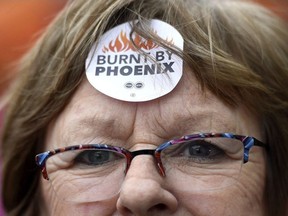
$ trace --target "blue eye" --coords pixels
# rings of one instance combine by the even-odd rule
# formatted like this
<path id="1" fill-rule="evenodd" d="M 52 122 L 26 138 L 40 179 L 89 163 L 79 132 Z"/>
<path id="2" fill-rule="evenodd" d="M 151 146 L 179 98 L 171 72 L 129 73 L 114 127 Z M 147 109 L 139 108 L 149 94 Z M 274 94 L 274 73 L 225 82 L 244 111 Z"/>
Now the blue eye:
<path id="1" fill-rule="evenodd" d="M 101 150 L 86 150 L 77 155 L 77 156 L 74 161 L 75 163 L 79 163 L 89 165 L 93 165 L 93 166 L 97 165 L 101 165 L 117 160 L 118 157 L 119 159 L 119 156 L 113 152 Z"/>
<path id="2" fill-rule="evenodd" d="M 214 145 L 210 143 L 203 140 L 198 140 L 186 144 L 186 151 L 188 151 L 186 154 L 189 152 L 189 156 L 194 157 L 206 157 L 210 158 L 214 156 L 216 156 L 222 153 L 223 152 L 221 149 Z"/>
<path id="3" fill-rule="evenodd" d="M 180 163 L 179 160 L 186 163 L 192 162 L 195 163 L 211 163 L 218 162 L 226 158 L 226 155 L 225 150 L 222 149 L 219 144 L 213 143 L 209 140 L 199 139 L 200 140 L 196 140 L 184 142 L 176 145 L 173 145 L 163 151 L 162 156 L 166 158 L 168 157 L 175 158 L 172 160 L 177 160 L 178 162 L 176 163 Z"/>

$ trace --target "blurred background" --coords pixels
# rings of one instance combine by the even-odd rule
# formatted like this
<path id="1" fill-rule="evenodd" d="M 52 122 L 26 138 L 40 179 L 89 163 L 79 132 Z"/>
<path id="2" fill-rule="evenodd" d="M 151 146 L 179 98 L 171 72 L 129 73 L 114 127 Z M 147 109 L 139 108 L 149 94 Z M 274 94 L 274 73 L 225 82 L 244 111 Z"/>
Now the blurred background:
<path id="1" fill-rule="evenodd" d="M 0 0 L 0 132 L 1 130 L 1 126 L 4 113 L 2 105 L 4 100 L 3 96 L 12 80 L 16 76 L 15 69 L 17 61 L 33 44 L 41 34 L 45 28 L 63 7 L 64 7 L 67 0 Z M 288 0 L 254 0 L 254 1 L 262 4 L 275 12 L 288 21 Z M 3 215 L 0 205 L 0 216 Z"/>
<path id="2" fill-rule="evenodd" d="M 0 95 L 2 95 L 14 74 L 13 65 L 22 54 L 33 45 L 33 43 L 41 33 L 47 25 L 64 5 L 67 0 L 0 0 Z"/>
<path id="3" fill-rule="evenodd" d="M 32 46 L 34 41 L 38 38 L 41 33 L 57 13 L 57 12 L 63 8 L 67 0 L 0 0 L 0 99 L 7 88 L 11 80 L 15 76 L 14 67 L 18 59 Z M 270 8 L 288 21 L 288 0 L 253 0 Z"/>
<path id="4" fill-rule="evenodd" d="M 41 34 L 45 28 L 60 10 L 64 7 L 66 0 L 0 0 L 0 136 L 1 134 L 1 129 L 4 112 L 3 105 L 5 100 L 3 96 L 12 80 L 16 76 L 15 69 L 17 61 L 32 45 Z M 2 207 L 1 196 L 0 198 L 0 216 L 5 215 Z M 1 168 L 0 170 L 0 180 L 1 178 Z"/>

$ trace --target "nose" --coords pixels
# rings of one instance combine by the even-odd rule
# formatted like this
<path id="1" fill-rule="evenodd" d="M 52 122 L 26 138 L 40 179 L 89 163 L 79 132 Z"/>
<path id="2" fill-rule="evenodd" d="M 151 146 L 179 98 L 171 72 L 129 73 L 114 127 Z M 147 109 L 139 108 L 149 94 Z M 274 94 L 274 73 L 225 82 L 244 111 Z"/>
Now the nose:
<path id="1" fill-rule="evenodd" d="M 142 155 L 134 158 L 127 173 L 124 181 L 122 185 L 121 189 L 117 203 L 117 209 L 120 214 L 124 216 L 135 215 L 140 216 L 149 215 L 167 215 L 171 214 L 176 211 L 178 204 L 176 197 L 165 187 L 165 178 L 162 177 L 157 170 L 152 156 L 146 155 Z"/>

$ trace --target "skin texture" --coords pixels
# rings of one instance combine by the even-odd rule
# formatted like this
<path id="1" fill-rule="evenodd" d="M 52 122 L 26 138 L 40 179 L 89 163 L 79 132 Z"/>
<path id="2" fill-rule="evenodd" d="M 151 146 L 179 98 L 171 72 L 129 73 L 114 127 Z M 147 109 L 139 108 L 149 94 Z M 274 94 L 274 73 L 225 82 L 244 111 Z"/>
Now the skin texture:
<path id="1" fill-rule="evenodd" d="M 235 109 L 228 106 L 208 91 L 203 92 L 193 75 L 186 70 L 180 82 L 174 90 L 167 95 L 152 101 L 137 103 L 130 103 L 115 100 L 104 95 L 94 89 L 85 79 L 68 105 L 58 117 L 51 123 L 47 132 L 46 145 L 46 150 L 65 146 L 84 143 L 97 143 L 102 142 L 112 145 L 123 146 L 131 151 L 142 149 L 153 149 L 163 142 L 182 135 L 200 132 L 231 132 L 244 135 L 251 135 L 264 142 L 257 119 L 250 113 L 242 107 Z M 204 216 L 211 215 L 215 216 L 246 215 L 263 216 L 263 196 L 265 173 L 265 157 L 263 148 L 254 147 L 250 153 L 249 162 L 243 165 L 241 175 L 236 184 L 221 190 L 209 191 L 195 193 L 185 192 L 185 187 L 192 187 L 187 184 L 182 184 L 184 190 L 168 187 L 164 178 L 160 176 L 153 162 L 153 158 L 147 154 L 135 157 L 125 178 L 118 196 L 105 201 L 79 204 L 60 201 L 51 188 L 48 181 L 41 179 L 40 185 L 43 196 L 43 215 L 179 215 Z"/>

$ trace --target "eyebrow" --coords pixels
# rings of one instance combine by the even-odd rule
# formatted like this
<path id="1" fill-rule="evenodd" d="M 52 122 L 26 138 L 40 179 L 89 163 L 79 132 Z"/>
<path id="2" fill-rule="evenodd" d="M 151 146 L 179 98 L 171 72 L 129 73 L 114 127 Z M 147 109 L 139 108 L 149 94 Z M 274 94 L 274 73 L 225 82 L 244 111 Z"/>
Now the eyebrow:
<path id="1" fill-rule="evenodd" d="M 222 114 L 209 109 L 204 109 L 200 108 L 191 111 L 190 115 L 186 118 L 180 114 L 171 120 L 172 123 L 166 128 L 166 122 L 160 121 L 155 118 L 154 120 L 153 126 L 161 128 L 159 131 L 164 131 L 157 134 L 164 139 L 168 140 L 186 135 L 203 132 L 229 132 L 236 133 L 237 124 L 231 124 L 232 119 L 223 118 Z M 98 135 L 101 143 L 121 142 L 126 141 L 119 134 L 121 135 L 121 129 L 123 130 L 124 126 L 124 122 L 108 115 L 102 115 L 98 113 L 88 113 L 87 115 L 72 119 L 70 122 L 66 122 L 66 126 L 68 124 L 67 130 L 64 129 L 63 138 L 66 142 L 71 144 L 73 140 L 76 141 L 80 139 L 84 139 L 86 134 L 89 139 L 96 139 Z"/>
<path id="2" fill-rule="evenodd" d="M 114 119 L 107 119 L 99 117 L 91 116 L 87 116 L 79 118 L 73 119 L 69 122 L 69 126 L 65 129 L 62 136 L 65 141 L 68 142 L 72 140 L 78 140 L 81 134 L 81 138 L 85 137 L 85 135 L 87 135 L 91 138 L 92 138 L 91 134 L 95 134 L 96 137 L 98 133 L 102 137 L 106 139 L 111 139 L 111 137 L 107 135 L 103 136 L 106 134 L 110 134 L 115 128 L 116 120 Z"/>
<path id="3" fill-rule="evenodd" d="M 186 131 L 190 129 L 192 131 L 188 131 L 188 133 L 192 133 L 209 132 L 236 132 L 236 124 L 230 124 L 231 118 L 229 122 L 228 123 L 228 119 L 222 117 L 224 116 L 220 115 L 218 114 L 220 113 L 202 112 L 204 113 L 197 113 L 197 115 L 190 118 L 186 118 L 181 120 L 181 124 L 179 129 L 182 131 Z M 182 134 L 185 135 L 187 134 Z"/>

